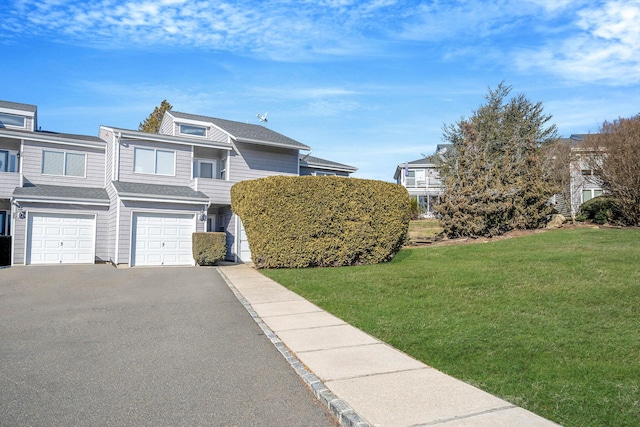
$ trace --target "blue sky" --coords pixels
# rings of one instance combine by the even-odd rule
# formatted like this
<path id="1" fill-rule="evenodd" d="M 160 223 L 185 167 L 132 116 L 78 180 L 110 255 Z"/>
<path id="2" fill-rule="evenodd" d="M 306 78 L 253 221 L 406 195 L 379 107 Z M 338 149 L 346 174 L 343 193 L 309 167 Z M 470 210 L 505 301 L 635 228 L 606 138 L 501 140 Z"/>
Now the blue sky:
<path id="1" fill-rule="evenodd" d="M 259 124 L 256 114 L 268 112 L 268 127 L 313 147 L 313 155 L 358 167 L 357 177 L 391 181 L 397 164 L 431 154 L 442 140 L 442 127 L 468 115 L 483 102 L 488 87 L 496 87 L 502 80 L 535 102 L 541 101 L 562 134 L 596 132 L 603 121 L 640 114 L 640 0 L 582 1 L 552 0 L 510 1 L 405 1 L 383 0 L 366 1 L 332 0 L 297 1 L 121 0 L 6 0 L 0 21 L 1 71 L 0 99 L 38 105 L 39 125 L 45 130 L 96 135 L 100 124 L 135 129 L 164 98 L 174 105 L 173 110 Z"/>

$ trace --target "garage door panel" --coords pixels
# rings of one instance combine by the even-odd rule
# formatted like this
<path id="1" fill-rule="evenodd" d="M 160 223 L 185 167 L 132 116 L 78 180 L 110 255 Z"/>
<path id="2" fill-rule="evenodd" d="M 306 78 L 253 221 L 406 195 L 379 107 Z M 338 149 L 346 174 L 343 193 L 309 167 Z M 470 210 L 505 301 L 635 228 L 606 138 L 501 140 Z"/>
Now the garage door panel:
<path id="1" fill-rule="evenodd" d="M 158 237 L 163 235 L 163 228 L 160 226 L 152 226 L 148 228 L 147 227 L 147 232 L 146 234 L 150 236 L 154 236 Z"/>
<path id="2" fill-rule="evenodd" d="M 174 227 L 166 227 L 164 230 L 164 235 L 165 237 L 169 237 L 178 236 L 178 230 Z"/>
<path id="3" fill-rule="evenodd" d="M 134 213 L 133 220 L 132 246 L 133 250 L 131 266 L 154 265 L 193 265 L 194 263 L 191 251 L 191 236 L 195 229 L 195 218 L 193 214 L 164 214 Z"/>
<path id="4" fill-rule="evenodd" d="M 168 251 L 176 250 L 179 249 L 179 245 L 178 242 L 168 240 L 164 242 L 164 244 L 163 248 Z"/>
<path id="5" fill-rule="evenodd" d="M 45 236 L 51 236 L 51 237 L 55 236 L 59 236 L 63 233 L 61 233 L 61 228 L 59 227 L 51 226 L 47 226 L 42 228 L 43 231 Z"/>
<path id="6" fill-rule="evenodd" d="M 60 256 L 57 254 L 52 254 L 48 253 L 50 254 L 43 254 L 43 256 L 41 258 L 44 263 L 59 263 L 60 261 Z"/>

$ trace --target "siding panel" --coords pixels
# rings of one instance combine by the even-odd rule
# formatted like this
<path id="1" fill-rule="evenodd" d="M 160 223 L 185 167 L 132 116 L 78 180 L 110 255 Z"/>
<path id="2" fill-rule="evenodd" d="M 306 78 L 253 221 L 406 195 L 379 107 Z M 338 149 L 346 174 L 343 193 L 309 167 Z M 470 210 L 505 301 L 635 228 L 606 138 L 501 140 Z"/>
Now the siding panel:
<path id="1" fill-rule="evenodd" d="M 236 153 L 230 153 L 230 180 L 236 182 L 264 177 L 274 175 L 298 175 L 298 150 L 284 149 L 272 147 L 241 143 L 235 143 Z"/>

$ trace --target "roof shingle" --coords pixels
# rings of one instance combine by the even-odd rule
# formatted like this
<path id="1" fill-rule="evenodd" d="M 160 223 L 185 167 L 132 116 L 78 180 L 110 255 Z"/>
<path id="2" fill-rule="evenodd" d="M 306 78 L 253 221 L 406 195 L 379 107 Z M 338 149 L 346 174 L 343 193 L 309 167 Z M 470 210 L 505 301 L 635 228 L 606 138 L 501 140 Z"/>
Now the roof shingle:
<path id="1" fill-rule="evenodd" d="M 109 197 L 107 191 L 102 188 L 67 186 L 45 185 L 33 185 L 15 188 L 13 196 L 17 198 L 35 198 L 58 201 L 67 201 L 71 200 L 88 201 L 109 202 Z"/>
<path id="2" fill-rule="evenodd" d="M 272 130 L 264 126 L 205 116 L 191 114 L 174 111 L 167 111 L 167 113 L 178 119 L 185 119 L 209 123 L 211 123 L 231 135 L 233 138 L 242 142 L 252 142 L 283 146 L 298 149 L 310 150 L 310 147 L 295 140 Z"/>
<path id="3" fill-rule="evenodd" d="M 208 196 L 200 191 L 193 190 L 191 187 L 141 183 L 136 183 L 117 181 L 113 181 L 113 185 L 120 196 L 126 195 L 131 196 L 160 198 L 164 199 L 173 200 L 177 199 L 184 200 L 192 200 L 195 202 L 206 202 L 209 200 Z"/>

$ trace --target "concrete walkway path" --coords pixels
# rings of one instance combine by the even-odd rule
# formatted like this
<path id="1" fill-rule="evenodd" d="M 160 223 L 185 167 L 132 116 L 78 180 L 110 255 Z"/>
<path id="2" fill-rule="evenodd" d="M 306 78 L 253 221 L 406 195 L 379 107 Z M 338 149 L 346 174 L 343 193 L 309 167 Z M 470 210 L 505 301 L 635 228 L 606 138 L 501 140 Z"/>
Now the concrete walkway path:
<path id="1" fill-rule="evenodd" d="M 436 370 L 348 324 L 266 277 L 247 265 L 235 265 L 218 267 L 228 284 L 266 333 L 321 400 L 339 419 L 343 426 L 476 426 L 507 427 L 520 426 L 537 427 L 558 426 L 552 422 Z"/>

